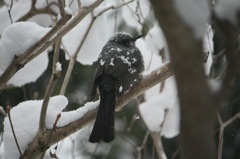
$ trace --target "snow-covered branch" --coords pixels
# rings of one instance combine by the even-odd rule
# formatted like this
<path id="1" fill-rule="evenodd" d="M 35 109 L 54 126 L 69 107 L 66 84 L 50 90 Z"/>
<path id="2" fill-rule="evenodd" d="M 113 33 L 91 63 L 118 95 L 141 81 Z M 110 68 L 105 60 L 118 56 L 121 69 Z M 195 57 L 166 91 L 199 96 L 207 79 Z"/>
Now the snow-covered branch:
<path id="1" fill-rule="evenodd" d="M 54 44 L 57 40 L 62 37 L 68 32 L 75 26 L 88 14 L 99 5 L 101 4 L 102 0 L 97 0 L 95 3 L 88 7 L 82 8 L 81 8 L 75 16 L 66 24 L 66 23 L 70 17 L 68 16 L 62 17 L 50 31 L 37 42 L 32 46 L 26 50 L 19 56 L 14 58 L 11 63 L 0 77 L 0 89 L 4 86 L 9 79 L 21 68 L 27 63 L 33 59 L 40 54 L 50 46 Z"/>
<path id="2" fill-rule="evenodd" d="M 80 114 L 80 112 L 62 112 L 61 118 L 59 120 L 58 125 L 57 123 L 58 128 L 53 132 L 50 130 L 46 130 L 41 138 L 37 137 L 35 137 L 27 149 L 23 154 L 23 159 L 32 158 L 38 156 L 41 152 L 41 150 L 45 148 L 43 147 L 48 147 L 70 135 L 79 130 L 87 125 L 89 125 L 95 118 L 97 112 L 97 108 L 98 102 L 93 103 L 91 102 L 92 103 L 88 103 L 83 107 L 78 109 L 82 109 L 82 110 Z M 173 74 L 170 68 L 170 63 L 168 62 L 162 66 L 143 78 L 140 82 L 125 94 L 117 98 L 116 105 L 116 110 L 119 110 L 123 108 L 127 103 L 131 101 L 144 92 L 157 84 L 162 81 L 173 75 Z M 50 137 L 49 145 L 47 145 L 47 139 L 48 141 L 50 133 L 53 133 L 51 139 Z M 77 114 L 78 119 L 74 121 L 74 114 Z M 87 109 L 83 109 L 84 107 Z M 66 125 L 64 124 L 69 123 Z"/>

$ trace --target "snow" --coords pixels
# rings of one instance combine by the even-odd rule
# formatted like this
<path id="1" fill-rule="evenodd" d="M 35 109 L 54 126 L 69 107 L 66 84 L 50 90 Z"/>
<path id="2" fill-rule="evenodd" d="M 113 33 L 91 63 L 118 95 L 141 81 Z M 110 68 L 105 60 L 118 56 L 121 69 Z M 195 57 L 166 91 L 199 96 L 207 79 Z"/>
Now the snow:
<path id="1" fill-rule="evenodd" d="M 237 12 L 240 12 L 240 1 L 238 0 L 219 0 L 215 7 L 215 11 L 218 17 L 225 20 L 229 20 L 231 23 L 236 24 L 237 22 Z"/>
<path id="2" fill-rule="evenodd" d="M 108 64 L 114 66 L 114 62 L 113 64 L 114 58 L 111 58 L 110 64 Z"/>
<path id="3" fill-rule="evenodd" d="M 11 14 L 13 21 L 14 22 L 15 22 L 25 15 L 30 9 L 31 7 L 31 2 L 33 1 L 19 0 L 13 0 L 13 5 L 11 10 Z M 0 17 L 1 21 L 0 26 L 0 35 L 4 29 L 10 25 L 11 25 L 11 23 L 8 12 L 8 7 L 11 3 L 11 0 L 4 0 L 5 2 L 8 6 L 4 5 L 0 7 Z M 53 21 L 52 20 L 50 15 L 46 14 L 38 14 L 27 20 L 30 21 L 35 22 L 42 26 L 46 27 L 51 25 Z M 37 0 L 36 3 L 35 7 L 38 9 L 43 8 L 47 6 L 47 2 L 50 3 L 53 1 L 57 2 L 54 0 L 43 1 Z M 51 5 L 50 9 L 51 8 L 56 14 L 57 12 L 58 14 L 59 10 L 55 5 Z"/>
<path id="4" fill-rule="evenodd" d="M 185 23 L 193 29 L 194 34 L 196 38 L 201 39 L 205 33 L 206 31 L 206 25 L 210 17 L 210 13 L 209 4 L 208 0 L 174 0 L 174 4 L 176 8 L 176 9 L 179 13 L 180 17 L 184 20 Z"/>
<path id="5" fill-rule="evenodd" d="M 211 27 L 209 27 L 206 35 L 204 36 L 203 41 L 203 52 L 205 53 L 209 53 L 207 61 L 204 65 L 205 67 L 205 72 L 207 76 L 209 75 L 213 60 L 212 54 L 213 50 L 213 32 Z"/>
<path id="6" fill-rule="evenodd" d="M 123 19 L 126 24 L 130 27 L 134 28 L 137 31 L 141 31 L 142 29 L 142 25 L 138 22 L 145 23 L 149 16 L 153 16 L 154 15 L 153 14 L 150 2 L 146 0 L 141 0 L 139 1 L 135 1 L 119 9 L 120 13 L 121 14 L 118 14 L 120 18 L 118 19 Z M 153 19 L 150 20 L 154 21 Z M 151 13 L 152 15 L 150 15 Z"/>
<path id="7" fill-rule="evenodd" d="M 89 7 L 95 3 L 97 1 L 95 0 L 80 0 L 81 4 L 81 7 Z"/>
<path id="8" fill-rule="evenodd" d="M 13 125 L 17 138 L 18 142 L 20 146 L 21 152 L 24 152 L 28 145 L 32 140 L 35 136 L 38 130 L 38 128 L 40 113 L 43 100 L 30 100 L 21 103 L 11 109 L 11 116 Z M 50 98 L 47 115 L 46 118 L 46 124 L 47 128 L 52 128 L 56 118 L 57 114 L 61 112 L 66 106 L 68 102 L 67 98 L 63 96 L 56 96 Z M 6 159 L 10 159 L 19 158 L 19 153 L 17 149 L 15 141 L 13 137 L 12 131 L 10 126 L 8 117 L 6 117 L 4 121 L 4 150 L 5 154 L 4 154 Z"/>
<path id="9" fill-rule="evenodd" d="M 159 132 L 161 123 L 163 122 L 165 110 L 169 110 L 168 111 L 161 135 L 163 135 L 170 138 L 176 136 L 179 132 L 179 122 L 180 118 L 179 115 L 177 95 L 174 77 L 170 77 L 172 78 L 168 78 L 165 82 L 165 86 L 163 92 L 159 93 L 155 93 L 151 98 L 148 98 L 148 100 L 140 105 L 140 111 L 142 116 L 150 131 L 155 132 Z"/>
<path id="10" fill-rule="evenodd" d="M 0 146 L 0 158 L 3 159 L 4 159 L 4 144 L 3 142 Z"/>
<path id="11" fill-rule="evenodd" d="M 48 62 L 48 56 L 46 52 L 44 52 L 34 59 L 25 65 L 24 68 L 21 69 L 6 83 L 9 84 L 20 87 L 28 83 L 35 82 L 42 74 L 47 68 Z"/>
<path id="12" fill-rule="evenodd" d="M 109 36 L 109 31 L 111 30 L 108 25 L 107 18 L 105 14 L 102 15 L 95 20 L 93 25 L 91 29 L 78 54 L 77 61 L 85 65 L 90 65 L 95 61 L 97 60 L 100 52 L 101 52 L 102 48 L 108 40 Z M 87 15 L 81 22 L 63 37 L 62 42 L 64 47 L 71 57 L 72 56 L 73 56 L 77 50 L 78 46 L 82 42 L 84 34 L 85 34 L 87 30 L 92 19 L 91 15 Z M 71 58 L 67 54 L 67 59 Z"/>
<path id="13" fill-rule="evenodd" d="M 128 69 L 129 73 L 134 74 L 137 70 L 133 68 L 130 68 Z"/>
<path id="14" fill-rule="evenodd" d="M 210 88 L 212 92 L 212 93 L 216 94 L 217 93 L 221 90 L 222 82 L 223 81 L 212 79 L 208 79 L 208 81 L 207 81 Z"/>
<path id="15" fill-rule="evenodd" d="M 105 60 L 104 62 L 102 58 L 100 61 L 100 65 L 103 66 L 105 64 Z"/>
<path id="16" fill-rule="evenodd" d="M 65 7 L 64 9 L 65 13 L 69 15 L 73 15 L 72 11 L 69 7 Z"/>
<path id="17" fill-rule="evenodd" d="M 136 45 L 139 50 L 140 50 L 143 57 L 145 67 L 145 71 L 143 73 L 144 75 L 148 74 L 152 71 L 161 66 L 163 63 L 161 58 L 158 54 L 158 52 L 155 53 L 151 51 L 148 47 L 146 40 L 142 39 L 139 39 L 136 41 Z"/>
<path id="18" fill-rule="evenodd" d="M 156 54 L 158 54 L 160 50 L 164 47 L 165 43 L 164 36 L 161 29 L 160 28 L 158 23 L 155 23 L 154 25 L 149 31 L 145 38 L 146 44 L 146 48 L 147 46 L 148 50 Z"/>
<path id="19" fill-rule="evenodd" d="M 131 62 L 129 61 L 129 57 L 126 57 L 122 55 L 122 56 L 119 57 L 122 59 L 123 63 L 128 64 L 130 66 L 131 66 Z"/>
<path id="20" fill-rule="evenodd" d="M 11 14 L 13 21 L 15 21 L 17 20 L 24 15 L 30 10 L 31 5 L 31 1 L 19 0 L 18 2 L 14 1 L 14 5 L 13 5 L 11 10 Z M 1 21 L 0 26 L 0 33 L 2 33 L 2 32 L 5 28 L 11 24 L 11 22 L 9 17 L 8 10 L 7 6 L 4 5 L 4 6 L 0 8 L 0 17 Z M 11 0 L 6 1 L 6 0 L 5 1 L 10 7 L 11 1 Z"/>
<path id="21" fill-rule="evenodd" d="M 49 28 L 44 28 L 33 22 L 19 22 L 11 25 L 5 29 L 2 33 L 1 39 L 0 42 L 0 75 L 2 74 L 9 65 L 14 58 L 15 56 L 19 56 L 40 39 L 51 29 Z M 48 63 L 48 59 L 47 50 L 40 55 L 28 63 L 22 68 L 9 80 L 8 84 L 11 84 L 17 86 L 21 86 L 27 83 L 33 82 L 37 80 L 40 75 L 44 72 L 47 67 Z"/>
<path id="22" fill-rule="evenodd" d="M 76 110 L 71 111 L 67 112 L 63 112 L 61 113 L 61 117 L 58 122 L 57 125 L 58 127 L 62 127 L 72 122 L 82 118 L 86 113 L 94 109 L 99 105 L 99 101 L 94 101 L 96 102 L 88 102 L 83 106 L 79 108 Z"/>
<path id="23" fill-rule="evenodd" d="M 123 91 L 123 87 L 121 85 L 119 88 L 119 92 L 122 92 Z"/>
<path id="24" fill-rule="evenodd" d="M 56 65 L 56 71 L 58 72 L 62 71 L 62 64 L 59 62 L 57 62 Z"/>

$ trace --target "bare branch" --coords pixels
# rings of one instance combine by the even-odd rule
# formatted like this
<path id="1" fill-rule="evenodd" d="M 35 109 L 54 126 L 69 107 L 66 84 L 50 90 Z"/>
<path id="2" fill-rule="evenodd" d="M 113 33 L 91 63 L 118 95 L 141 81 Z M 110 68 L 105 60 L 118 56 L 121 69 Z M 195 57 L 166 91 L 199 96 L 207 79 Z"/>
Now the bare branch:
<path id="1" fill-rule="evenodd" d="M 182 17 L 179 16 L 179 12 L 177 11 L 173 1 L 165 0 L 151 0 L 155 15 L 165 36 L 165 37 L 170 55 L 172 66 L 176 80 L 180 105 L 180 113 L 181 117 L 180 124 L 180 145 L 182 158 L 189 159 L 195 158 L 196 159 L 211 159 L 215 157 L 214 148 L 213 130 L 216 114 L 216 102 L 207 82 L 203 64 L 202 41 L 195 36 L 193 29 L 186 24 Z"/>
<path id="2" fill-rule="evenodd" d="M 126 5 L 128 5 L 128 4 L 133 2 L 134 1 L 136 0 L 130 0 L 130 1 L 123 3 L 117 6 L 110 6 L 104 9 L 95 16 L 96 17 L 100 16 L 107 11 L 113 9 L 118 9 Z"/>
<path id="3" fill-rule="evenodd" d="M 30 142 L 28 149 L 23 154 L 24 158 L 32 158 L 37 156 L 41 153 L 42 145 L 48 146 L 52 145 L 70 135 L 89 124 L 90 123 L 94 120 L 97 113 L 97 108 L 93 110 L 86 113 L 82 118 L 75 121 L 63 127 L 60 127 L 55 130 L 57 131 L 53 131 L 52 137 L 50 138 L 49 145 L 46 145 L 48 139 L 50 134 L 51 130 L 46 130 L 42 137 L 41 138 L 37 137 L 36 136 L 33 140 L 31 144 Z M 119 110 L 123 107 L 129 102 L 141 94 L 155 85 L 173 75 L 173 74 L 170 68 L 170 63 L 168 62 L 162 66 L 151 73 L 150 75 L 146 76 L 137 84 L 130 90 L 125 94 L 117 98 L 116 105 L 116 110 Z M 39 143 L 43 143 L 41 144 L 39 146 Z"/>
<path id="4" fill-rule="evenodd" d="M 13 0 L 11 0 L 10 7 L 9 5 L 8 12 L 11 23 L 12 25 L 13 23 L 12 16 L 11 15 L 11 11 L 13 4 Z"/>
<path id="5" fill-rule="evenodd" d="M 144 136 L 144 138 L 141 145 L 137 147 L 137 159 L 141 159 L 141 152 L 142 150 L 145 146 L 146 145 L 149 134 L 150 134 L 149 131 L 147 131 Z"/>
<path id="6" fill-rule="evenodd" d="M 60 11 L 60 15 L 63 17 L 65 17 L 65 13 L 66 14 L 64 9 L 64 5 L 62 1 L 63 0 L 58 0 L 59 9 Z"/>
<path id="7" fill-rule="evenodd" d="M 56 17 L 57 15 L 57 13 L 52 10 L 51 7 L 53 5 L 57 5 L 57 6 L 59 5 L 55 2 L 52 2 L 48 4 L 47 5 L 46 7 L 39 9 L 38 10 L 35 6 L 36 2 L 36 0 L 32 0 L 31 8 L 30 9 L 27 13 L 17 20 L 17 22 L 24 21 L 25 21 L 36 15 L 41 14 L 48 14 Z"/>
<path id="8" fill-rule="evenodd" d="M 24 66 L 24 64 L 28 62 L 37 56 L 44 51 L 50 46 L 52 45 L 63 36 L 79 23 L 83 18 L 95 8 L 101 4 L 103 0 L 97 0 L 93 5 L 87 8 L 83 8 L 78 12 L 76 16 L 71 19 L 66 25 L 64 25 L 68 19 L 67 20 L 65 19 L 61 20 L 57 23 L 55 27 L 54 27 L 38 42 L 24 52 L 23 55 L 19 56 L 19 57 L 14 59 L 5 71 L 0 77 L 0 89 L 2 89 L 2 86 L 18 71 L 19 67 L 20 66 Z M 57 34 L 57 35 L 54 34 L 58 33 Z"/>
<path id="9" fill-rule="evenodd" d="M 92 18 L 92 19 L 88 27 L 86 32 L 84 34 L 83 38 L 78 47 L 76 50 L 76 51 L 72 57 L 70 57 L 70 61 L 68 67 L 63 83 L 60 91 L 60 95 L 64 95 L 68 84 L 69 82 L 70 77 L 74 66 L 76 60 L 81 48 L 82 48 L 83 45 L 92 27 L 95 20 L 95 18 Z"/>
<path id="10" fill-rule="evenodd" d="M 218 159 L 222 159 L 222 151 L 224 139 L 223 137 L 225 128 L 232 123 L 237 119 L 240 119 L 240 113 L 235 114 L 234 116 L 227 120 L 228 121 L 223 122 L 219 113 L 218 114 L 218 118 L 220 126 L 219 135 L 218 151 Z"/>
<path id="11" fill-rule="evenodd" d="M 61 116 L 61 114 L 60 112 L 57 116 L 53 125 L 53 127 L 50 134 L 46 145 L 48 145 L 51 137 L 52 137 L 53 131 L 55 131 L 57 127 L 57 125 L 56 127 L 57 123 L 59 120 Z M 41 159 L 43 159 L 45 152 L 47 149 L 47 147 L 45 147 L 43 152 L 42 153 Z"/>
<path id="12" fill-rule="evenodd" d="M 39 124 L 39 132 L 41 136 L 47 126 L 45 124 L 46 120 L 46 116 L 49 100 L 51 96 L 53 90 L 56 82 L 57 81 L 57 77 L 56 64 L 58 61 L 60 47 L 61 41 L 60 39 L 56 44 L 55 47 L 53 60 L 52 69 L 53 67 L 51 78 L 48 85 L 45 93 L 41 110 L 41 112 Z"/>
<path id="13" fill-rule="evenodd" d="M 150 134 L 152 138 L 154 145 L 156 151 L 158 156 L 158 159 L 162 159 L 166 158 L 166 157 L 162 144 L 161 138 L 159 132 L 150 132 Z"/>
<path id="14" fill-rule="evenodd" d="M 17 139 L 14 129 L 13 124 L 11 118 L 11 114 L 10 113 L 11 109 L 9 105 L 7 108 L 7 112 L 10 124 L 11 128 L 14 138 L 15 142 L 17 146 L 17 148 L 20 154 L 21 157 L 22 155 L 22 153 Z"/>

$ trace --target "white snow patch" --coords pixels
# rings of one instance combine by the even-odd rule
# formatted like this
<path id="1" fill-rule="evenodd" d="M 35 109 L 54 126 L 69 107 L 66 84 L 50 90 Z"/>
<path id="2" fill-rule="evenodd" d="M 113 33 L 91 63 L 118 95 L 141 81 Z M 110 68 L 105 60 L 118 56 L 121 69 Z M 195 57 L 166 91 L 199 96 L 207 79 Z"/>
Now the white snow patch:
<path id="1" fill-rule="evenodd" d="M 121 85 L 119 88 L 119 92 L 122 92 L 123 91 L 123 87 Z"/>
<path id="2" fill-rule="evenodd" d="M 96 61 L 102 49 L 102 48 L 108 40 L 109 36 L 109 30 L 111 30 L 109 27 L 106 15 L 104 13 L 103 15 L 99 17 L 95 20 L 93 25 L 78 54 L 77 61 L 85 65 L 90 65 L 95 61 Z M 75 27 L 63 37 L 62 42 L 66 50 L 69 54 L 70 55 L 65 54 L 67 59 L 75 54 L 80 43 L 82 42 L 84 34 L 85 34 L 88 28 L 92 18 L 91 15 L 88 15 Z"/>
<path id="3" fill-rule="evenodd" d="M 17 72 L 16 73 L 7 83 L 8 84 L 12 84 L 12 85 L 20 87 L 28 83 L 35 82 L 42 74 L 47 68 L 48 62 L 48 56 L 46 52 L 44 52 L 37 57 L 28 63 L 21 69 Z"/>
<path id="4" fill-rule="evenodd" d="M 213 50 L 213 32 L 211 27 L 209 27 L 207 32 L 203 39 L 203 49 L 204 53 L 209 53 L 207 61 L 204 65 L 205 67 L 205 71 L 206 75 L 209 75 L 213 60 L 212 54 Z"/>
<path id="5" fill-rule="evenodd" d="M 14 58 L 16 56 L 20 56 L 29 48 L 44 36 L 50 29 L 51 28 L 44 28 L 33 22 L 19 22 L 11 25 L 4 30 L 0 41 L 0 75 L 2 74 L 9 65 Z M 45 51 L 37 57 L 28 63 L 22 68 L 12 77 L 8 83 L 17 86 L 21 86 L 27 83 L 36 81 L 38 78 L 44 71 L 47 67 L 48 61 L 47 51 Z"/>
<path id="6" fill-rule="evenodd" d="M 99 105 L 99 101 L 94 101 L 96 102 L 89 102 L 85 104 L 85 105 L 81 107 L 76 110 L 71 111 L 67 112 L 63 112 L 61 113 L 61 117 L 58 122 L 57 125 L 58 127 L 62 127 L 70 123 L 71 122 L 75 121 L 82 118 L 86 113 L 94 109 Z"/>
<path id="7" fill-rule="evenodd" d="M 117 51 L 120 52 L 123 50 L 119 48 L 118 49 L 117 47 Z"/>
<path id="8" fill-rule="evenodd" d="M 11 14 L 13 22 L 14 23 L 22 17 L 30 10 L 32 1 L 24 0 L 14 0 L 13 3 L 12 9 L 11 10 Z M 0 35 L 4 29 L 10 25 L 11 25 L 11 23 L 8 12 L 8 9 L 11 3 L 11 0 L 4 0 L 4 2 L 8 5 L 2 5 L 0 8 L 0 17 L 1 21 L 0 26 Z M 48 14 L 38 14 L 27 20 L 30 22 L 35 22 L 40 25 L 45 27 L 50 26 L 51 26 L 52 22 L 53 22 L 51 18 L 52 15 Z M 35 5 L 36 9 L 41 9 L 47 6 L 47 4 L 52 2 L 55 1 L 56 3 L 56 0 L 49 0 L 47 1 L 43 0 L 37 0 Z M 51 10 L 58 14 L 59 13 L 59 9 L 57 6 L 53 5 L 50 6 Z"/>
<path id="9" fill-rule="evenodd" d="M 132 63 L 138 62 L 137 61 L 137 59 L 135 58 L 134 57 Z"/>
<path id="10" fill-rule="evenodd" d="M 142 23 L 146 22 L 146 19 L 148 19 L 150 14 L 153 14 L 152 11 L 151 5 L 149 1 L 147 0 L 141 0 L 139 1 L 134 1 L 131 3 L 120 8 L 121 14 L 122 17 L 121 17 L 126 23 L 128 25 L 131 27 L 132 27 L 138 31 L 140 31 L 142 29 L 142 25 L 138 22 L 140 21 Z M 135 12 L 137 13 L 132 13 Z"/>
<path id="11" fill-rule="evenodd" d="M 164 116 L 165 109 L 169 110 L 167 115 L 165 123 L 163 127 L 162 134 L 163 135 L 167 137 L 172 137 L 178 134 L 179 132 L 179 119 L 180 121 L 179 115 L 177 94 L 176 89 L 175 82 L 173 77 L 170 78 L 168 78 L 165 82 L 165 86 L 163 92 L 159 93 L 159 87 L 157 87 L 150 92 L 146 92 L 146 102 L 140 105 L 140 111 L 142 115 L 144 120 L 151 131 L 156 132 L 160 131 L 160 126 L 163 120 Z"/>
<path id="12" fill-rule="evenodd" d="M 114 58 L 111 58 L 110 64 L 108 65 L 114 66 L 114 62 L 113 64 Z"/>
<path id="13" fill-rule="evenodd" d="M 59 62 L 57 62 L 56 65 L 56 71 L 58 72 L 62 71 L 62 64 Z"/>
<path id="14" fill-rule="evenodd" d="M 104 62 L 102 58 L 100 61 L 100 65 L 103 66 L 105 64 L 105 60 Z"/>
<path id="15" fill-rule="evenodd" d="M 95 0 L 80 0 L 81 4 L 81 7 L 89 7 L 95 3 L 97 1 Z"/>
<path id="16" fill-rule="evenodd" d="M 153 53 L 148 47 L 146 40 L 145 40 L 141 38 L 136 41 L 136 45 L 139 49 L 140 50 L 143 57 L 143 59 L 145 66 L 145 72 L 144 70 L 143 75 L 148 74 L 162 65 L 163 63 L 161 57 L 157 54 L 159 53 Z"/>
<path id="17" fill-rule="evenodd" d="M 13 22 L 14 22 L 24 15 L 30 10 L 31 6 L 31 1 L 21 0 L 17 1 L 14 1 L 14 3 L 11 10 L 11 14 Z M 1 34 L 3 30 L 10 25 L 11 25 L 11 23 L 8 12 L 8 7 L 6 5 L 2 5 L 0 9 L 0 17 L 1 21 L 0 26 L 0 32 Z M 8 4 L 9 7 L 11 3 L 11 0 L 4 0 L 4 2 Z"/>
<path id="18" fill-rule="evenodd" d="M 149 51 L 156 54 L 159 54 L 159 51 L 164 47 L 165 41 L 164 36 L 161 29 L 160 28 L 158 23 L 155 23 L 154 25 L 149 31 L 145 38 L 146 46 Z"/>
<path id="19" fill-rule="evenodd" d="M 221 88 L 222 84 L 222 81 L 218 80 L 209 79 L 208 81 L 208 85 L 209 85 L 212 92 L 215 93 L 219 92 Z"/>
<path id="20" fill-rule="evenodd" d="M 38 130 L 39 121 L 41 108 L 43 100 L 30 100 L 21 103 L 11 109 L 11 115 L 12 121 L 17 138 L 18 142 L 20 146 L 21 152 L 24 152 L 28 146 L 28 144 L 32 141 L 36 134 Z M 4 155 L 6 159 L 10 159 L 19 158 L 19 153 L 14 139 L 9 121 L 8 117 L 5 117 L 4 124 L 4 137 L 3 135 L 4 141 Z M 68 103 L 67 97 L 63 96 L 55 96 L 50 98 L 47 114 L 46 119 L 46 124 L 47 128 L 52 128 L 56 118 L 57 114 L 61 112 L 66 106 Z"/>
<path id="21" fill-rule="evenodd" d="M 229 20 L 231 23 L 236 24 L 237 22 L 237 12 L 240 12 L 240 1 L 238 0 L 219 0 L 215 7 L 215 11 L 216 11 L 218 17 L 222 19 Z"/>
<path id="22" fill-rule="evenodd" d="M 206 26 L 209 19 L 210 15 L 209 3 L 208 0 L 174 0 L 174 2 L 176 9 L 179 13 L 184 22 L 192 28 L 196 37 L 196 38 L 201 39 L 206 31 Z"/>
<path id="23" fill-rule="evenodd" d="M 134 74 L 137 70 L 133 68 L 130 68 L 128 69 L 129 73 Z"/>
<path id="24" fill-rule="evenodd" d="M 69 15 L 73 15 L 72 11 L 69 7 L 65 7 L 64 9 L 65 13 Z"/>
<path id="25" fill-rule="evenodd" d="M 4 142 L 2 142 L 0 146 L 0 158 L 3 159 L 4 159 Z M 1 139 L 2 141 L 2 137 L 1 135 Z"/>
<path id="26" fill-rule="evenodd" d="M 120 56 L 121 60 L 122 58 L 123 63 L 128 64 L 130 66 L 131 66 L 131 62 L 127 59 L 129 59 L 129 57 L 126 58 L 125 56 Z"/>

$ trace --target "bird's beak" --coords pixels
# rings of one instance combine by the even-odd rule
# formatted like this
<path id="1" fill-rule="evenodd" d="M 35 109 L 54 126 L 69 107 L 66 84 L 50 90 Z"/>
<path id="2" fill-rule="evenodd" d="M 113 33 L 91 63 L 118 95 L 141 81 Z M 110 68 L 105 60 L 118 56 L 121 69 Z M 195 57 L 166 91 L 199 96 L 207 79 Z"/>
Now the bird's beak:
<path id="1" fill-rule="evenodd" d="M 133 37 L 133 39 L 131 40 L 135 41 L 140 38 L 144 36 L 142 35 L 138 35 L 140 36 Z"/>

